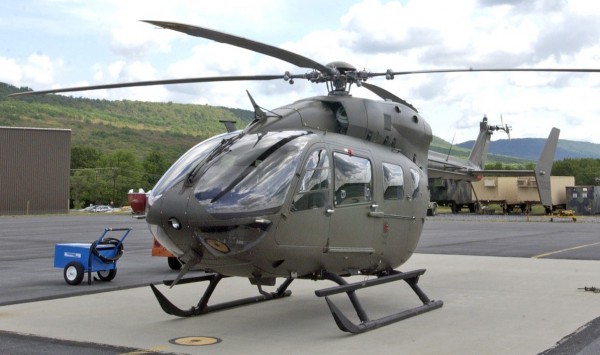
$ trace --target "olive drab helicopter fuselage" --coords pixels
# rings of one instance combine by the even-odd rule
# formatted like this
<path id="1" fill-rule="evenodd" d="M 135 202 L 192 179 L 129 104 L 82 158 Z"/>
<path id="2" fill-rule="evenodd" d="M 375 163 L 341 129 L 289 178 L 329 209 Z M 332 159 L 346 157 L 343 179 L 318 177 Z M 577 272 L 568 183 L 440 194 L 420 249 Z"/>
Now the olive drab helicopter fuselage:
<path id="1" fill-rule="evenodd" d="M 371 274 L 398 267 L 408 259 L 416 247 L 423 225 L 428 202 L 427 179 L 427 155 L 432 136 L 430 126 L 412 109 L 401 104 L 333 95 L 302 100 L 272 111 L 269 115 L 254 121 L 243 130 L 212 138 L 195 146 L 173 166 L 150 193 L 146 219 L 159 242 L 172 251 L 185 263 L 201 263 L 204 269 L 227 275 L 267 278 L 278 277 L 307 277 L 324 270 L 338 274 Z"/>
<path id="2" fill-rule="evenodd" d="M 328 95 L 309 98 L 272 110 L 263 110 L 248 92 L 256 117 L 244 130 L 236 131 L 226 122 L 229 132 L 203 141 L 184 154 L 163 176 L 149 194 L 145 217 L 154 237 L 184 264 L 175 280 L 164 282 L 169 285 L 200 281 L 210 282 L 196 305 L 185 311 L 171 303 L 155 285 L 150 285 L 162 309 L 169 314 L 186 317 L 237 306 L 289 296 L 288 286 L 296 279 L 330 280 L 339 285 L 314 291 L 316 295 L 325 298 L 338 327 L 343 331 L 358 333 L 373 329 L 441 307 L 444 302 L 429 299 L 417 284 L 425 269 L 403 272 L 397 270 L 414 252 L 423 228 L 429 199 L 428 176 L 438 176 L 469 180 L 487 172 L 481 169 L 491 134 L 499 129 L 509 133 L 509 126 L 489 126 L 484 117 L 476 145 L 467 161 L 428 151 L 433 136 L 430 126 L 409 103 L 380 87 L 366 82 L 369 78 L 384 77 L 389 80 L 401 75 L 461 72 L 600 72 L 596 69 L 525 68 L 509 69 L 436 69 L 432 70 L 369 72 L 340 61 L 324 65 L 301 55 L 277 47 L 207 28 L 173 22 L 145 21 L 156 26 L 239 47 L 279 59 L 310 71 L 304 74 L 220 76 L 109 84 L 17 93 L 12 96 L 156 85 L 211 82 L 285 80 L 291 84 L 298 79 L 327 84 Z M 356 294 L 358 289 L 404 280 L 420 299 L 422 305 L 374 320 L 370 319 Z M 208 302 L 220 281 L 229 276 L 245 277 L 258 287 L 259 295 L 212 305 Z M 554 128 L 534 173 L 542 194 L 549 195 L 549 175 L 559 131 Z M 328 297 L 339 293 L 347 293 L 359 321 L 352 322 Z M 353 85 L 367 89 L 383 100 L 375 100 L 353 97 L 349 91 Z M 277 278 L 285 279 L 273 293 L 263 290 L 263 286 L 274 286 Z M 349 284 L 346 276 L 370 276 Z M 183 278 L 191 270 L 205 271 L 199 276 Z"/>

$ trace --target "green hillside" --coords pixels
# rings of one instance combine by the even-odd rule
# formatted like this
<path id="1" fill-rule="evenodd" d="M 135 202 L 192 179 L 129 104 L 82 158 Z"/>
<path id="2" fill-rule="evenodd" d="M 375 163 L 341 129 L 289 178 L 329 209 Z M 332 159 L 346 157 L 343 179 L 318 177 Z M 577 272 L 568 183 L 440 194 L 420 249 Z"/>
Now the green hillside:
<path id="1" fill-rule="evenodd" d="M 543 149 L 546 142 L 546 138 L 519 138 L 511 140 L 503 139 L 494 141 L 490 143 L 489 150 L 490 152 L 507 156 L 517 156 L 526 159 L 533 160 L 537 160 Z M 555 154 L 555 160 L 562 160 L 568 158 L 582 159 L 583 158 L 600 158 L 600 144 L 586 142 L 566 140 L 559 139 Z M 458 146 L 469 149 L 473 146 L 474 142 L 473 140 L 458 144 Z"/>
<path id="2" fill-rule="evenodd" d="M 69 97 L 58 95 L 35 96 L 8 98 L 9 94 L 20 91 L 31 90 L 0 83 L 0 126 L 21 127 L 60 128 L 72 130 L 71 181 L 71 194 L 74 207 L 95 203 L 105 203 L 112 200 L 118 203 L 126 203 L 127 190 L 134 188 L 151 189 L 167 168 L 182 154 L 200 141 L 225 131 L 225 127 L 219 120 L 235 120 L 239 129 L 245 126 L 254 118 L 254 112 L 238 109 L 201 105 L 132 101 L 126 100 L 114 101 Z M 500 154 L 488 154 L 488 162 L 494 169 L 507 168 L 521 168 L 532 161 Z M 451 144 L 435 136 L 430 149 L 447 154 Z M 466 159 L 471 150 L 454 145 L 451 151 L 451 155 Z M 564 174 L 571 174 L 572 165 L 570 161 Z M 587 174 L 593 178 L 599 175 L 595 172 Z"/>
<path id="3" fill-rule="evenodd" d="M 131 150 L 140 158 L 146 157 L 153 149 L 159 149 L 171 162 L 201 140 L 225 131 L 224 125 L 218 120 L 236 120 L 240 129 L 252 119 L 253 112 L 248 111 L 200 105 L 130 101 L 126 100 L 116 101 L 66 97 L 57 95 L 35 96 L 16 98 L 7 98 L 7 94 L 30 89 L 26 88 L 18 89 L 13 86 L 0 83 L 0 126 L 21 127 L 59 128 L 72 129 L 72 146 L 89 146 L 104 152 L 119 150 Z"/>
<path id="4" fill-rule="evenodd" d="M 6 98 L 11 93 L 30 90 L 29 88 L 18 88 L 0 82 L 0 125 L 18 127 L 63 128 L 72 129 L 72 145 L 92 147 L 102 152 L 121 150 L 133 151 L 141 160 L 154 150 L 159 149 L 169 161 L 173 161 L 188 149 L 200 141 L 216 134 L 224 132 L 224 126 L 218 120 L 236 120 L 238 128 L 243 128 L 253 117 L 254 113 L 247 110 L 200 105 L 133 101 L 126 100 L 116 101 L 68 97 L 59 95 L 33 96 L 18 98 Z M 529 160 L 498 154 L 489 154 L 488 159 L 489 163 L 518 164 L 526 164 Z M 448 153 L 451 144 L 435 136 L 430 149 L 443 153 Z M 466 159 L 471 150 L 454 145 L 451 151 L 451 155 Z"/>
<path id="5" fill-rule="evenodd" d="M 430 150 L 446 154 L 450 153 L 452 155 L 463 159 L 467 159 L 470 153 L 471 149 L 462 147 L 457 145 L 451 147 L 450 143 L 438 137 L 434 136 L 430 148 Z M 532 162 L 532 159 L 520 158 L 515 156 L 511 156 L 499 154 L 495 154 L 489 153 L 487 160 L 488 164 L 493 164 L 500 163 L 508 165 L 524 165 Z"/>

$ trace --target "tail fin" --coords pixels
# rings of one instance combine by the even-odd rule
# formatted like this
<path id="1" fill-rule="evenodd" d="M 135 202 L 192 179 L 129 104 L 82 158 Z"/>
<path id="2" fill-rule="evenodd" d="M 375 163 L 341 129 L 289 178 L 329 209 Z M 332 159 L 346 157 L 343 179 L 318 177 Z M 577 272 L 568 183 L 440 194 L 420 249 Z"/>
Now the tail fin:
<path id="1" fill-rule="evenodd" d="M 488 123 L 488 119 L 485 115 L 480 123 L 480 131 L 476 141 L 472 149 L 468 159 L 472 164 L 474 164 L 482 170 L 487 157 L 490 139 L 493 132 L 489 129 Z"/>
<path id="2" fill-rule="evenodd" d="M 553 127 L 545 144 L 544 148 L 536 166 L 534 169 L 535 175 L 541 202 L 543 205 L 552 209 L 551 182 L 551 172 L 560 131 L 559 129 Z"/>
<path id="3" fill-rule="evenodd" d="M 486 160 L 491 136 L 494 131 L 503 131 L 508 134 L 509 139 L 510 141 L 510 134 L 511 128 L 508 124 L 504 124 L 501 115 L 502 125 L 498 125 L 492 126 L 488 125 L 488 120 L 485 114 L 480 124 L 480 132 L 471 152 L 468 160 L 472 164 L 474 164 L 482 170 L 484 166 Z"/>

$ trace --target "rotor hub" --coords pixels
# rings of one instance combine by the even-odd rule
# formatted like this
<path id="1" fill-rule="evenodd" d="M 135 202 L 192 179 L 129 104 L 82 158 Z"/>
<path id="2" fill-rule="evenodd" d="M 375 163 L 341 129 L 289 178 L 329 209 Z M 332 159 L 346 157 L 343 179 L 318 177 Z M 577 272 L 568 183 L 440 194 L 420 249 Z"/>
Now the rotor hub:
<path id="1" fill-rule="evenodd" d="M 336 70 L 341 74 L 345 74 L 348 72 L 355 72 L 356 68 L 352 65 L 346 62 L 342 61 L 333 61 L 335 62 L 328 63 L 327 66 Z"/>

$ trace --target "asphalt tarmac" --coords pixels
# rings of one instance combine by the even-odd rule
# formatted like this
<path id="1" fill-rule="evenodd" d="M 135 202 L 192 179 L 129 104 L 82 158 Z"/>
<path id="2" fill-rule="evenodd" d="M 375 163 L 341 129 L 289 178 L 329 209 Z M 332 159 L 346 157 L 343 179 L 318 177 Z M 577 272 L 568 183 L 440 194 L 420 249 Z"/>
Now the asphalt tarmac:
<path id="1" fill-rule="evenodd" d="M 168 267 L 166 258 L 158 257 L 150 257 L 153 239 L 144 220 L 133 219 L 128 215 L 106 214 L 29 217 L 0 217 L 0 271 L 2 275 L 0 279 L 0 306 L 4 305 L 95 293 L 142 286 L 146 286 L 151 283 L 174 278 L 177 274 Z M 79 286 L 68 286 L 63 277 L 63 269 L 54 268 L 54 252 L 55 244 L 64 243 L 90 243 L 99 238 L 106 228 L 132 228 L 131 232 L 124 240 L 124 255 L 117 263 L 117 276 L 112 282 L 93 282 L 88 286 L 87 275 Z M 123 232 L 111 232 L 107 237 L 121 238 Z"/>
<path id="2" fill-rule="evenodd" d="M 180 319 L 163 313 L 147 285 L 176 277 L 176 272 L 169 269 L 165 258 L 150 257 L 152 239 L 144 222 L 124 215 L 103 215 L 78 216 L 0 217 L 0 352 L 8 354 L 50 353 L 81 354 L 156 353 L 304 353 L 309 352 L 350 353 L 379 352 L 439 354 L 472 353 L 501 354 L 509 353 L 582 354 L 600 353 L 600 295 L 583 288 L 600 286 L 598 275 L 600 252 L 600 218 L 580 218 L 576 221 L 504 216 L 441 215 L 429 218 L 416 253 L 401 270 L 428 268 L 419 283 L 430 298 L 444 300 L 444 308 L 357 336 L 351 336 L 338 330 L 323 300 L 314 296 L 314 290 L 331 285 L 297 279 L 291 286 L 293 295 L 289 298 L 218 312 L 199 317 Z M 90 242 L 98 238 L 106 227 L 134 229 L 125 241 L 125 254 L 118 262 L 118 272 L 114 281 L 70 286 L 64 282 L 62 270 L 53 267 L 54 244 L 66 242 Z M 386 285 L 358 293 L 370 309 L 383 315 L 399 307 L 410 308 L 419 304 L 405 286 Z M 228 300 L 234 295 L 254 295 L 247 280 L 227 279 L 216 289 L 215 298 Z M 199 285 L 180 285 L 170 290 L 162 286 L 162 291 L 183 308 L 196 302 Z M 176 338 L 194 336 L 187 345 L 178 344 Z M 207 345 L 210 339 L 218 340 L 215 344 Z"/>

